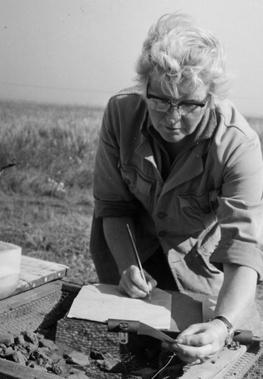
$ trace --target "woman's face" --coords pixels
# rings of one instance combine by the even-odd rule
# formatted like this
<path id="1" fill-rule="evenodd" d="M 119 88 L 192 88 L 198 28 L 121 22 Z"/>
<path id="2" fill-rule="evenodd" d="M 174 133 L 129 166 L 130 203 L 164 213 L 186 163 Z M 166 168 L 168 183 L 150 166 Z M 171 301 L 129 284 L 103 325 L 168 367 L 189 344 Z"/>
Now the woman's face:
<path id="1" fill-rule="evenodd" d="M 205 111 L 207 102 L 208 92 L 207 86 L 199 84 L 199 87 L 189 92 L 184 91 L 178 87 L 176 87 L 172 90 L 169 88 L 162 87 L 161 83 L 157 76 L 152 76 L 148 84 L 146 94 L 146 101 L 153 127 L 154 127 L 165 141 L 174 143 L 182 141 L 187 136 L 193 133 L 197 127 Z"/>

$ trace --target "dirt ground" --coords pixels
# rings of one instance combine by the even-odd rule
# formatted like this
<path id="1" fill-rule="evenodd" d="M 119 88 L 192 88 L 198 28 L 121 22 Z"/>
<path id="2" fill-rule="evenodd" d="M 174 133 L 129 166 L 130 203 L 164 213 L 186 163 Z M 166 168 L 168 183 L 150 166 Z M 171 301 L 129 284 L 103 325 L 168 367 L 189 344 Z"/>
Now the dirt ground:
<path id="1" fill-rule="evenodd" d="M 80 284 L 92 283 L 98 281 L 92 260 L 89 253 L 89 240 L 92 208 L 90 204 L 80 203 L 70 203 L 65 200 L 42 198 L 35 199 L 26 197 L 16 196 L 11 197 L 7 196 L 0 201 L 1 212 L 0 227 L 0 240 L 13 243 L 22 247 L 22 253 L 26 255 L 67 265 L 69 267 L 67 279 Z"/>

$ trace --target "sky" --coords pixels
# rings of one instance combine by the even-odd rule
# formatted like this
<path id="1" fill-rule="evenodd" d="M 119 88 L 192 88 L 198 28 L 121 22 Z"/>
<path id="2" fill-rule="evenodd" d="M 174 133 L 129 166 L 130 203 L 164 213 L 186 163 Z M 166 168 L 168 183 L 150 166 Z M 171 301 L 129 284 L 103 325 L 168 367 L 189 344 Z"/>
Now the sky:
<path id="1" fill-rule="evenodd" d="M 104 106 L 111 95 L 123 88 L 132 85 L 135 75 L 135 65 L 150 25 L 158 19 L 162 14 L 179 10 L 192 15 L 201 26 L 211 31 L 221 40 L 226 51 L 228 68 L 233 79 L 230 97 L 244 114 L 254 116 L 263 116 L 263 103 L 262 99 L 263 79 L 262 71 L 263 65 L 263 0 L 257 0 L 0 0 L 0 44 L 1 48 L 0 71 L 0 99 L 29 100 L 41 102 L 81 104 Z"/>

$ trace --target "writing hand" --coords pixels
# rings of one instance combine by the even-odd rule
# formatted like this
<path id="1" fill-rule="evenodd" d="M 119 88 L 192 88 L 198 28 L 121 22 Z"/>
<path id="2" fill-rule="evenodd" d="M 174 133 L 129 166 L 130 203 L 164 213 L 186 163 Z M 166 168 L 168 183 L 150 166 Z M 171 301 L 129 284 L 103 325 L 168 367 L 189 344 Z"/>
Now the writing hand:
<path id="1" fill-rule="evenodd" d="M 151 276 L 151 275 L 144 271 L 146 282 L 142 278 L 139 268 L 135 265 L 131 265 L 130 267 L 123 271 L 119 284 L 120 290 L 124 292 L 133 298 L 144 298 L 156 287 L 157 283 Z"/>

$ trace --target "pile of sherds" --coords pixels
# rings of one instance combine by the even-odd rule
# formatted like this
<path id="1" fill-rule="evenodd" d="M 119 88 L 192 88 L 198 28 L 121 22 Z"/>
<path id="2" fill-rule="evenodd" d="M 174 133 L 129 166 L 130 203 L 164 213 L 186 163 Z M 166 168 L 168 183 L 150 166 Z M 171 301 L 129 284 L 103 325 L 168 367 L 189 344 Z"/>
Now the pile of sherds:
<path id="1" fill-rule="evenodd" d="M 39 333 L 34 333 L 29 331 L 25 331 L 15 336 L 10 333 L 0 333 L 0 357 L 20 364 L 29 367 L 51 373 L 56 374 L 65 378 L 74 379 L 87 379 L 89 378 L 85 373 L 85 369 L 89 366 L 90 362 L 89 356 L 77 351 L 72 351 L 67 354 L 60 349 L 52 340 L 46 339 Z"/>

